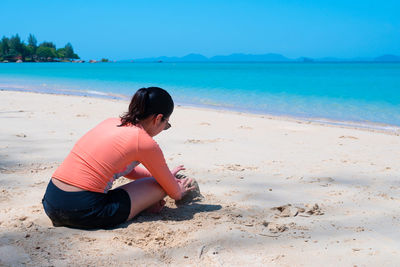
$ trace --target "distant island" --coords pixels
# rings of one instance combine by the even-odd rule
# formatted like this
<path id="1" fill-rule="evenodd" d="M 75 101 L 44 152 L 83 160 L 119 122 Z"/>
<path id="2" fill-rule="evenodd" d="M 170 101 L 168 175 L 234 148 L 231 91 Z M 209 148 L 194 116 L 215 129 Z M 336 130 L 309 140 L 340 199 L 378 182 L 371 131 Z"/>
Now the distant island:
<path id="1" fill-rule="evenodd" d="M 284 56 L 280 54 L 273 53 L 263 54 L 247 54 L 237 53 L 229 55 L 221 55 L 215 56 L 208 58 L 200 54 L 196 54 L 192 53 L 182 57 L 169 57 L 163 56 L 159 57 L 147 58 L 134 59 L 133 62 L 159 62 L 157 63 L 166 62 L 302 62 L 306 63 L 311 62 L 400 62 L 400 56 L 392 55 L 383 55 L 378 57 L 372 58 L 353 58 L 347 59 L 330 57 L 320 58 L 300 57 L 295 59 L 291 59 Z"/>
<path id="2" fill-rule="evenodd" d="M 0 42 L 0 63 L 15 62 L 78 62 L 82 63 L 86 61 L 80 59 L 69 42 L 63 47 L 57 49 L 53 42 L 44 41 L 38 45 L 37 39 L 33 34 L 29 34 L 27 42 L 22 41 L 18 34 L 10 37 L 3 36 Z M 372 58 L 337 58 L 333 57 L 315 58 L 308 57 L 290 58 L 280 54 L 275 53 L 259 54 L 252 54 L 236 53 L 228 55 L 218 55 L 210 57 L 194 53 L 179 57 L 169 57 L 165 56 L 122 60 L 117 61 L 118 62 L 150 62 L 154 63 L 171 62 L 195 62 L 199 63 L 214 62 L 299 62 L 303 63 L 322 62 L 400 62 L 400 56 L 388 54 Z M 99 61 L 95 60 L 89 60 L 88 63 L 107 62 L 116 62 L 103 58 Z"/>
<path id="3" fill-rule="evenodd" d="M 28 38 L 28 43 L 26 44 L 21 40 L 18 34 L 10 38 L 3 36 L 0 43 L 0 62 L 70 62 L 81 58 L 74 52 L 72 45 L 68 43 L 62 48 L 57 49 L 54 43 L 45 41 L 37 45 L 37 40 L 34 35 L 30 34 Z"/>

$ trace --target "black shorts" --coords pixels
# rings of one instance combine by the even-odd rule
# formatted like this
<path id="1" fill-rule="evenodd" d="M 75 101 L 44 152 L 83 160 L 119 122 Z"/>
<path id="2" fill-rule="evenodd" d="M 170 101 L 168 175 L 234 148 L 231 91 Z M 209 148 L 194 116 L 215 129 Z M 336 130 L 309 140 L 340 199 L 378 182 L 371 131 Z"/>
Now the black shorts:
<path id="1" fill-rule="evenodd" d="M 124 222 L 128 219 L 131 204 L 129 195 L 124 189 L 118 189 L 110 190 L 106 193 L 101 193 L 88 191 L 70 192 L 63 191 L 53 184 L 50 179 L 46 192 L 42 201 L 45 212 L 51 220 L 54 226 L 63 226 L 84 229 L 94 229 L 114 227 Z"/>

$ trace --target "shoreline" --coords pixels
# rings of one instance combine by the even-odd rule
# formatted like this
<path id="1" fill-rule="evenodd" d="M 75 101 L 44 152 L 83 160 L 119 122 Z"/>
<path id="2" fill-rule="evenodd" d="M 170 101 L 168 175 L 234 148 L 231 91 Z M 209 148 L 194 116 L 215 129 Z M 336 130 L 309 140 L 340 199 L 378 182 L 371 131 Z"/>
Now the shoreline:
<path id="1" fill-rule="evenodd" d="M 251 112 L 251 111 L 213 105 L 201 104 L 175 103 L 177 107 L 197 109 L 220 112 L 226 112 L 236 114 L 242 114 L 246 116 L 252 116 L 277 120 L 291 121 L 293 122 L 318 125 L 360 130 L 376 132 L 400 136 L 400 126 L 389 124 L 380 123 L 365 121 L 367 122 L 348 121 L 336 120 L 319 117 L 302 117 L 286 115 L 281 115 L 257 112 Z M 55 95 L 73 96 L 116 100 L 123 101 L 130 101 L 131 96 L 103 92 L 91 90 L 84 91 L 78 90 L 36 89 L 37 88 L 30 89 L 21 86 L 20 88 L 13 87 L 11 88 L 0 85 L 0 91 L 20 92 Z"/>

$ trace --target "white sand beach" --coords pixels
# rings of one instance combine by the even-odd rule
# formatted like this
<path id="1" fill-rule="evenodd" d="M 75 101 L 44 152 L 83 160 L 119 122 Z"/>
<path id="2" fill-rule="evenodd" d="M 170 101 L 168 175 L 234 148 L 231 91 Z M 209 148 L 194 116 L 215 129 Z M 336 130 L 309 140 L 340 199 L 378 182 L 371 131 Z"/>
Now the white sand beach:
<path id="1" fill-rule="evenodd" d="M 159 214 L 142 214 L 132 221 L 112 230 L 87 231 L 52 226 L 41 205 L 41 200 L 50 177 L 80 136 L 106 118 L 118 116 L 127 109 L 128 101 L 72 96 L 0 91 L 0 266 L 11 266 L 269 266 L 400 266 L 400 137 L 394 134 L 313 123 L 299 120 L 177 106 L 170 120 L 172 128 L 155 137 L 162 149 L 169 167 L 184 164 L 187 169 L 184 174 L 197 180 L 205 198 L 199 202 L 177 207 L 172 199 L 168 199 L 166 208 Z"/>

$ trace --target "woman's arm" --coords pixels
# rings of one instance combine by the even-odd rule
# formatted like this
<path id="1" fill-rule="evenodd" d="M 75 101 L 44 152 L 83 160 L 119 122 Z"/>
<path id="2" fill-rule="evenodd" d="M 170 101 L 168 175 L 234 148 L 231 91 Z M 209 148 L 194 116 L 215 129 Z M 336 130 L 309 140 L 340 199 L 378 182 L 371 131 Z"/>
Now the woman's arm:
<path id="1" fill-rule="evenodd" d="M 129 173 L 123 176 L 129 179 L 136 180 L 141 178 L 152 177 L 151 173 L 145 168 L 144 168 L 137 166 Z M 171 170 L 171 174 L 175 177 L 179 171 L 184 170 L 185 170 L 184 166 L 182 165 L 180 165 Z"/>
<path id="2" fill-rule="evenodd" d="M 176 200 L 179 200 L 185 192 L 185 188 L 182 184 L 177 182 L 177 180 L 171 172 L 166 164 L 164 156 L 160 148 L 156 142 L 148 135 L 143 133 L 144 134 L 139 135 L 138 146 L 138 159 L 151 174 L 156 180 L 167 194 L 172 198 Z M 180 169 L 184 167 L 178 167 Z"/>
<path id="3" fill-rule="evenodd" d="M 137 166 L 129 173 L 123 176 L 129 179 L 136 180 L 141 178 L 152 177 L 151 173 L 146 169 L 141 167 Z"/>

